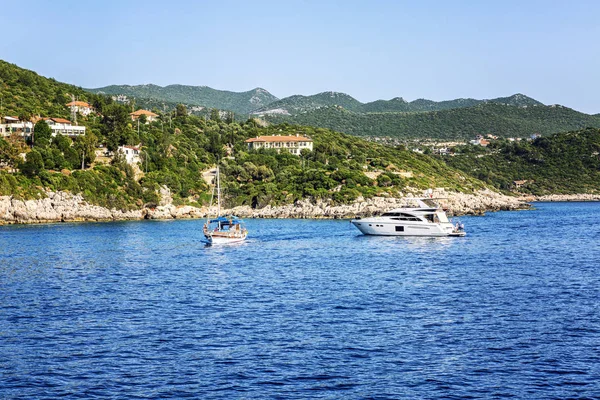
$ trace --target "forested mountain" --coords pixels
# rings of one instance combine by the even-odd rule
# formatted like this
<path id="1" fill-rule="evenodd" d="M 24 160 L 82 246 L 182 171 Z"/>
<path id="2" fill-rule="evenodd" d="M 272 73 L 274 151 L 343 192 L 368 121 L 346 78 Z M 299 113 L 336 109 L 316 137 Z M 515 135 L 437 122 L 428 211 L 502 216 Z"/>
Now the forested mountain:
<path id="1" fill-rule="evenodd" d="M 391 137 L 411 139 L 417 138 L 454 139 L 467 140 L 478 134 L 492 134 L 502 137 L 527 137 L 536 133 L 544 135 L 589 127 L 600 127 L 600 118 L 596 115 L 583 114 L 567 107 L 538 105 L 522 107 L 490 102 L 471 107 L 428 112 L 400 113 L 385 112 L 377 113 L 362 113 L 352 112 L 337 106 L 325 107 L 293 116 L 272 115 L 265 117 L 268 121 L 275 123 L 285 122 L 302 125 L 318 126 L 358 136 L 383 137 Z"/>
<path id="2" fill-rule="evenodd" d="M 268 115 L 276 114 L 289 115 L 295 115 L 330 106 L 340 106 L 349 111 L 360 113 L 387 112 L 413 112 L 436 111 L 470 107 L 485 103 L 496 103 L 521 107 L 543 105 L 543 104 L 531 98 L 521 94 L 487 100 L 467 99 L 459 99 L 436 102 L 431 100 L 419 99 L 409 102 L 400 97 L 387 100 L 379 100 L 367 103 L 362 103 L 348 94 L 330 91 L 307 96 L 301 95 L 294 95 L 281 99 L 277 98 L 264 89 L 259 88 L 246 92 L 234 92 L 217 90 L 204 86 L 170 85 L 163 87 L 151 84 L 145 85 L 113 85 L 101 88 L 86 89 L 90 92 L 115 96 L 121 95 L 140 104 L 149 103 L 163 107 L 163 103 L 181 103 L 190 106 L 200 106 L 211 109 L 229 110 L 241 114 Z"/>
<path id="3" fill-rule="evenodd" d="M 133 99 L 147 99 L 161 102 L 180 103 L 232 111 L 236 113 L 247 114 L 256 109 L 264 106 L 278 100 L 276 97 L 264 89 L 258 88 L 245 92 L 235 92 L 218 90 L 205 86 L 171 85 L 163 87 L 151 84 L 145 85 L 115 85 L 92 89 L 86 89 L 93 93 L 112 95 L 123 95 Z"/>
<path id="4" fill-rule="evenodd" d="M 278 99 L 262 88 L 240 93 L 221 91 L 205 87 L 174 85 L 163 87 L 152 85 L 129 86 L 124 85 L 93 89 L 94 92 L 125 96 L 137 106 L 168 112 L 174 110 L 177 103 L 183 103 L 194 115 L 207 116 L 212 109 L 230 110 L 237 114 L 237 120 L 245 119 L 249 115 L 257 115 L 272 123 L 288 123 L 322 127 L 358 136 L 416 139 L 470 139 L 477 134 L 492 134 L 503 137 L 526 137 L 535 133 L 548 134 L 591 127 L 600 127 L 600 116 L 581 113 L 559 105 L 547 106 L 536 100 L 519 93 L 511 96 L 485 100 L 466 98 L 438 102 L 425 99 L 419 99 L 409 102 L 400 97 L 363 103 L 344 93 L 336 92 L 324 92 L 309 96 L 297 95 Z"/>
<path id="5" fill-rule="evenodd" d="M 489 100 L 461 99 L 437 102 L 424 99 L 418 99 L 409 103 L 399 96 L 390 100 L 379 100 L 364 104 L 344 93 L 332 92 L 325 92 L 310 96 L 304 96 L 298 95 L 287 97 L 269 104 L 264 107 L 254 111 L 253 114 L 260 115 L 269 115 L 273 114 L 292 115 L 311 111 L 330 106 L 340 106 L 349 111 L 360 113 L 387 112 L 414 112 L 435 111 L 471 107 L 484 103 L 495 103 L 520 107 L 544 105 L 540 102 L 521 94 L 517 94 L 507 97 L 498 98 Z"/>
<path id="6" fill-rule="evenodd" d="M 444 157 L 448 164 L 501 189 L 513 189 L 513 181 L 524 181 L 520 191 L 539 195 L 565 193 L 598 193 L 600 189 L 600 129 L 589 128 L 581 130 L 538 138 L 532 141 L 510 142 L 505 141 L 493 142 L 487 147 L 475 146 L 463 146 L 455 149 L 456 155 Z"/>
<path id="7" fill-rule="evenodd" d="M 275 101 L 264 107 L 256 109 L 252 113 L 258 115 L 268 115 L 273 114 L 294 115 L 310 111 L 323 107 L 330 106 L 340 106 L 347 110 L 361 112 L 362 103 L 350 96 L 344 93 L 334 92 L 323 92 L 318 94 L 308 96 L 300 95 L 295 95 L 279 100 Z"/>

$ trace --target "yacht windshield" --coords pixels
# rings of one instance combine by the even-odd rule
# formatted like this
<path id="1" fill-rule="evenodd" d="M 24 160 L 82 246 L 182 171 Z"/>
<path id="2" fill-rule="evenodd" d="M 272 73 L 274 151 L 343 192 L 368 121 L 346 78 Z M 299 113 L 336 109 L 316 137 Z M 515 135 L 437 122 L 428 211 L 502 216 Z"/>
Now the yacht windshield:
<path id="1" fill-rule="evenodd" d="M 437 208 L 438 206 L 438 204 L 432 199 L 422 199 L 422 202 L 428 206 L 428 207 L 433 208 Z"/>

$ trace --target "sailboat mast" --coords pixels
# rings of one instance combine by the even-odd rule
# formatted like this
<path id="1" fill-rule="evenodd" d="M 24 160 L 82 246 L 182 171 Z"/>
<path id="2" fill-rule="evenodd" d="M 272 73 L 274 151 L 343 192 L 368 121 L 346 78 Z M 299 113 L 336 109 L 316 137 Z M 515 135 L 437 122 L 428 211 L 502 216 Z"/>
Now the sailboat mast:
<path id="1" fill-rule="evenodd" d="M 217 217 L 220 216 L 221 212 L 221 198 L 220 185 L 220 181 L 219 166 L 217 166 L 217 196 L 218 208 Z"/>

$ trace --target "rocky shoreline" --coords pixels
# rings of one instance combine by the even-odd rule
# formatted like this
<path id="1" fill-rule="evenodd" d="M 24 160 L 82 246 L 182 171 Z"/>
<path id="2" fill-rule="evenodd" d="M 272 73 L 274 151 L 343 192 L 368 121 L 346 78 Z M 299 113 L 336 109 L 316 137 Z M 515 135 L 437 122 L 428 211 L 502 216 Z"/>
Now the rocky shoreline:
<path id="1" fill-rule="evenodd" d="M 376 197 L 369 199 L 359 199 L 351 205 L 332 205 L 328 202 L 324 201 L 311 202 L 307 200 L 299 201 L 294 204 L 275 207 L 267 206 L 261 209 L 256 210 L 246 206 L 233 208 L 231 213 L 247 218 L 317 218 L 338 219 L 370 216 L 391 209 L 399 207 L 404 203 L 404 198 L 393 198 Z M 432 196 L 436 198 L 441 198 L 440 205 L 446 209 L 453 215 L 482 215 L 487 211 L 516 210 L 530 209 L 530 205 L 516 198 L 504 195 L 488 190 L 484 190 L 473 194 L 468 194 L 440 191 L 434 192 Z M 408 193 L 406 197 L 418 197 L 413 194 Z"/>
<path id="2" fill-rule="evenodd" d="M 27 224 L 65 222 L 142 220 L 143 219 L 171 219 L 204 218 L 208 215 L 209 207 L 175 206 L 169 201 L 155 208 L 143 208 L 139 210 L 125 211 L 105 208 L 87 203 L 82 196 L 63 192 L 48 192 L 47 197 L 34 200 L 19 200 L 9 196 L 0 196 L 0 224 Z M 392 198 L 376 197 L 369 199 L 358 199 L 355 203 L 348 205 L 334 205 L 326 201 L 313 202 L 304 200 L 288 205 L 273 207 L 269 205 L 261 209 L 253 209 L 247 205 L 223 211 L 245 218 L 328 218 L 339 219 L 373 215 L 400 206 L 404 201 L 400 198 Z M 504 195 L 488 190 L 480 191 L 475 194 L 447 193 L 442 190 L 433 193 L 433 197 L 442 197 L 441 205 L 454 215 L 483 215 L 486 211 L 517 210 L 530 208 L 529 204 L 520 199 Z M 414 197 L 413 193 L 406 197 Z"/>
<path id="3" fill-rule="evenodd" d="M 596 201 L 600 201 L 600 194 L 551 194 L 553 195 L 535 196 L 527 196 L 521 197 L 521 200 L 528 202 L 535 202 L 533 201 L 542 202 L 581 202 Z"/>

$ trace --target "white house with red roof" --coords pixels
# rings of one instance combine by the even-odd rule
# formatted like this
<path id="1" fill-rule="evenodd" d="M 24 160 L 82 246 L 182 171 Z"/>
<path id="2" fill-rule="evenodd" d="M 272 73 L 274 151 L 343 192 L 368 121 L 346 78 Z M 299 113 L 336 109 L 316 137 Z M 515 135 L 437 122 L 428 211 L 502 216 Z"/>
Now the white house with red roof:
<path id="1" fill-rule="evenodd" d="M 83 115 L 86 116 L 93 112 L 95 112 L 95 110 L 92 105 L 86 102 L 82 101 L 74 101 L 70 102 L 65 105 L 70 108 L 71 112 L 78 112 Z"/>
<path id="2" fill-rule="evenodd" d="M 141 109 L 131 113 L 130 114 L 132 121 L 136 121 L 143 115 L 147 116 L 146 117 L 146 123 L 149 123 L 157 120 L 158 116 L 158 114 L 156 114 L 148 110 L 143 110 Z"/>
<path id="3" fill-rule="evenodd" d="M 274 149 L 279 152 L 283 151 L 287 151 L 295 155 L 300 155 L 302 149 L 307 149 L 312 152 L 313 146 L 313 140 L 307 137 L 297 135 L 293 136 L 283 136 L 279 135 L 265 136 L 259 136 L 246 140 L 249 150 L 265 148 L 266 149 Z"/>
<path id="4" fill-rule="evenodd" d="M 67 136 L 74 137 L 85 135 L 86 130 L 85 126 L 72 125 L 71 121 L 63 118 L 44 118 L 45 122 L 48 124 L 52 131 L 52 136 L 63 135 Z"/>

